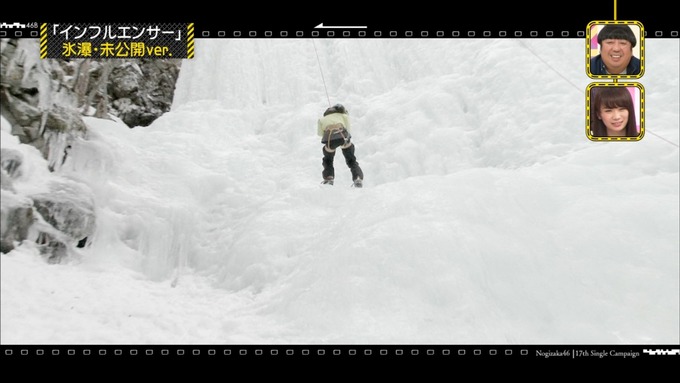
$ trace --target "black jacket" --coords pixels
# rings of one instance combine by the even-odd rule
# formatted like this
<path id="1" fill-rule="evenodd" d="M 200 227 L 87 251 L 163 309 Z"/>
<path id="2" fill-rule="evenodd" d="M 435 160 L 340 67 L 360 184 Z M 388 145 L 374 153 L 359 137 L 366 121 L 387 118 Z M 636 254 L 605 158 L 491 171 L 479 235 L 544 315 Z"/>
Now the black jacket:
<path id="1" fill-rule="evenodd" d="M 596 75 L 608 75 L 604 64 L 600 54 L 590 59 L 590 70 L 591 74 Z M 639 75 L 641 70 L 640 59 L 633 56 L 630 61 L 626 69 L 626 75 Z"/>

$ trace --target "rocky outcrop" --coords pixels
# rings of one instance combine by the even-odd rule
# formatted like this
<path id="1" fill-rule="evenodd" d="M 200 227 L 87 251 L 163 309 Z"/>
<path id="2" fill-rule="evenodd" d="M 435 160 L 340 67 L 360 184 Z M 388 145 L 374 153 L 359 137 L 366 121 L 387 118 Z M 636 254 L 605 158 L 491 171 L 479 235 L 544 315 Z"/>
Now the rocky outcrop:
<path id="1" fill-rule="evenodd" d="M 85 247 L 90 237 L 94 234 L 96 226 L 96 220 L 94 204 L 91 192 L 84 185 L 71 181 L 59 181 L 50 184 L 50 191 L 46 193 L 35 194 L 31 196 L 34 209 L 42 218 L 47 225 L 45 230 L 38 230 L 38 236 L 36 241 L 41 247 L 42 254 L 47 256 L 49 262 L 58 262 L 69 255 L 69 249 L 76 247 Z"/>
<path id="2" fill-rule="evenodd" d="M 20 170 L 22 162 L 22 157 L 20 153 L 14 150 L 4 148 L 0 150 L 0 194 L 2 203 L 0 205 L 0 252 L 6 253 L 12 250 L 15 242 L 19 242 L 27 238 L 29 229 L 33 222 L 33 215 L 32 202 L 30 199 L 21 197 L 16 194 L 12 179 L 17 177 L 21 174 Z"/>
<path id="3" fill-rule="evenodd" d="M 9 130 L 19 143 L 35 147 L 45 161 L 45 166 L 52 175 L 46 191 L 29 193 L 17 186 L 27 181 L 21 152 L 3 146 L 0 154 L 2 169 L 0 176 L 2 196 L 0 239 L 0 251 L 5 254 L 23 241 L 33 241 L 50 262 L 58 262 L 67 257 L 73 248 L 87 246 L 96 230 L 96 213 L 92 191 L 83 183 L 59 176 L 60 169 L 76 140 L 86 139 L 88 133 L 82 115 L 121 120 L 131 128 L 147 126 L 170 109 L 181 60 L 159 59 L 111 59 L 105 60 L 83 59 L 40 59 L 37 39 L 0 39 L 1 64 L 0 69 L 0 112 L 2 116 L 3 134 Z"/>
<path id="4" fill-rule="evenodd" d="M 6 253 L 14 249 L 16 245 L 26 241 L 33 241 L 49 262 L 59 262 L 68 256 L 74 247 L 85 247 L 96 230 L 96 218 L 93 194 L 87 185 L 49 172 L 45 170 L 32 174 L 35 169 L 25 168 L 28 162 L 48 164 L 35 149 L 27 149 L 21 145 L 15 137 L 5 135 L 3 130 L 3 139 L 16 140 L 19 150 L 3 147 L 0 151 L 1 162 L 0 173 L 2 200 L 0 212 L 0 252 Z M 29 178 L 42 176 L 50 178 L 47 182 L 37 182 Z M 25 161 L 25 154 L 33 155 L 31 161 Z"/>
<path id="5" fill-rule="evenodd" d="M 74 244 L 79 243 L 85 243 L 88 238 L 94 233 L 96 223 L 92 193 L 85 185 L 77 183 L 73 181 L 59 181 L 50 183 L 50 192 L 31 195 L 35 209 L 43 218 L 46 222 L 59 231 L 65 234 L 71 239 Z"/>
<path id="6" fill-rule="evenodd" d="M 29 198 L 21 198 L 14 193 L 5 189 L 5 182 L 3 182 L 3 187 L 0 191 L 2 200 L 0 207 L 0 252 L 6 253 L 14 249 L 15 243 L 18 243 L 28 238 L 29 230 L 34 222 L 32 202 Z M 5 178 L 4 172 L 1 177 Z"/>
<path id="7" fill-rule="evenodd" d="M 170 110 L 177 78 L 179 74 L 179 60 L 156 60 L 142 59 L 135 62 L 124 62 L 114 67 L 111 71 L 108 92 L 114 113 L 130 127 L 141 126 L 147 126 L 156 119 Z"/>

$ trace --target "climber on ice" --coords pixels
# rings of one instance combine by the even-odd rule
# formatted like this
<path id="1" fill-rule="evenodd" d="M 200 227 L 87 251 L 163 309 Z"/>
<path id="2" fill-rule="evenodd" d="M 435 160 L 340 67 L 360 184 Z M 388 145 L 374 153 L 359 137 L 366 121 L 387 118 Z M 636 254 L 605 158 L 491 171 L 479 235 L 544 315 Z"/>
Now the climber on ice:
<path id="1" fill-rule="evenodd" d="M 323 149 L 323 157 L 322 162 L 323 168 L 322 175 L 323 179 L 322 183 L 333 185 L 334 179 L 334 168 L 333 164 L 336 148 L 341 147 L 345 161 L 351 172 L 354 187 L 362 187 L 363 173 L 355 156 L 355 146 L 351 141 L 350 124 L 348 112 L 344 106 L 339 103 L 325 110 L 322 118 L 318 119 L 318 135 L 322 138 L 321 143 L 324 144 Z"/>

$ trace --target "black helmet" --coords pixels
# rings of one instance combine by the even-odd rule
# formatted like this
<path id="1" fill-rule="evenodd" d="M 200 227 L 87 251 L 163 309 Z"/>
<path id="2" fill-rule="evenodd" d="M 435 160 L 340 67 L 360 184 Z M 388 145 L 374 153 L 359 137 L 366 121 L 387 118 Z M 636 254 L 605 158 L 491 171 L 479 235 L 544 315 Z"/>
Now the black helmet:
<path id="1" fill-rule="evenodd" d="M 335 105 L 329 108 L 324 112 L 324 116 L 325 116 L 332 113 L 339 113 L 348 114 L 348 112 L 345 107 L 341 104 L 335 104 Z"/>

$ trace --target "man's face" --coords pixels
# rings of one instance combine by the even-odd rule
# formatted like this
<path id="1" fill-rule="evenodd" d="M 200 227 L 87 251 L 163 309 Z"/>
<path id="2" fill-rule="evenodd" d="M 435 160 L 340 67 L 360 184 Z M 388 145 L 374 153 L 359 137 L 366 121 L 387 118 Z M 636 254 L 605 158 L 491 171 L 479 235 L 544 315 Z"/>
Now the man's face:
<path id="1" fill-rule="evenodd" d="M 601 49 L 601 56 L 607 70 L 611 74 L 620 74 L 625 70 L 631 59 L 632 55 L 632 45 L 629 41 L 621 39 L 606 39 L 602 41 L 600 51 Z"/>

